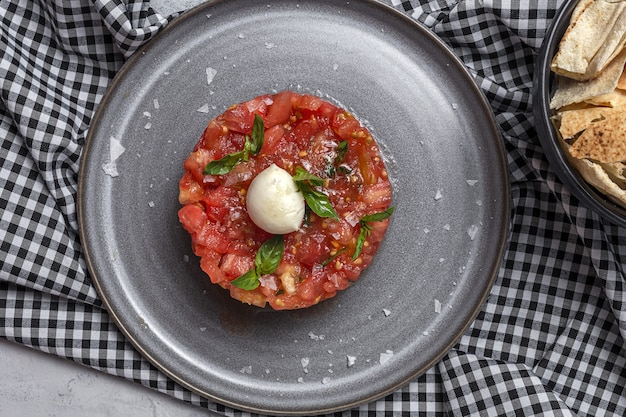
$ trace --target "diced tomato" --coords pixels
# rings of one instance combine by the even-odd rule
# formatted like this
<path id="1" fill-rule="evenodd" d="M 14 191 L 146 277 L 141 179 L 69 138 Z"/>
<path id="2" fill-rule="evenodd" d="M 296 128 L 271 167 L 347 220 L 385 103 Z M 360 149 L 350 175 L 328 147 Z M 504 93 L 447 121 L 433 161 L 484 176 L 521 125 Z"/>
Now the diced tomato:
<path id="1" fill-rule="evenodd" d="M 280 124 L 286 123 L 290 117 L 292 108 L 291 101 L 291 91 L 286 90 L 272 96 L 273 103 L 268 108 L 264 120 L 265 128 L 268 129 Z"/>
<path id="2" fill-rule="evenodd" d="M 303 235 L 302 239 L 296 245 L 296 256 L 299 262 L 310 267 L 317 263 L 320 263 L 326 260 L 329 256 L 330 249 L 328 236 L 317 229 L 316 231 Z"/>
<path id="3" fill-rule="evenodd" d="M 199 183 L 203 182 L 205 176 L 203 172 L 206 166 L 209 162 L 213 160 L 213 152 L 201 148 L 196 151 L 192 152 L 185 160 L 183 166 L 186 172 L 190 173 L 195 181 Z"/>
<path id="4" fill-rule="evenodd" d="M 179 183 L 179 200 L 183 206 L 178 213 L 181 225 L 191 234 L 194 253 L 200 258 L 200 266 L 212 281 L 230 292 L 231 297 L 246 303 L 262 307 L 269 303 L 272 308 L 279 310 L 305 308 L 332 297 L 349 287 L 370 263 L 389 225 L 389 219 L 369 223 L 370 231 L 358 259 L 351 260 L 360 230 L 359 223 L 363 215 L 383 211 L 391 205 L 392 189 L 378 147 L 369 133 L 350 113 L 318 97 L 285 91 L 272 95 L 263 95 L 247 102 L 235 105 L 209 122 L 199 142 L 183 164 L 185 172 Z M 323 184 L 312 186 L 328 197 L 340 220 L 320 218 L 312 212 L 298 231 L 285 235 L 285 251 L 276 271 L 262 277 L 259 287 L 253 290 L 244 290 L 230 283 L 254 267 L 259 247 L 272 236 L 254 224 L 247 213 L 245 194 L 252 179 L 273 162 L 292 174 L 297 166 L 323 178 Z M 265 128 L 263 145 L 260 154 L 249 154 L 248 160 L 238 162 L 228 173 L 221 175 L 204 175 L 205 165 L 226 155 L 243 149 L 246 138 L 251 132 L 255 114 L 263 117 Z M 340 163 L 344 170 L 337 169 L 337 144 L 345 140 L 349 146 Z"/>
<path id="5" fill-rule="evenodd" d="M 223 282 L 227 280 L 225 276 L 219 267 L 216 261 L 208 257 L 202 257 L 200 261 L 200 265 L 202 270 L 208 275 L 212 283 L 215 284 Z"/>
<path id="6" fill-rule="evenodd" d="M 207 217 L 202 206 L 199 204 L 187 204 L 180 209 L 178 213 L 179 220 L 181 224 L 186 231 L 190 233 L 196 233 L 202 229 L 206 223 Z"/>
<path id="7" fill-rule="evenodd" d="M 392 191 L 390 183 L 387 181 L 382 181 L 374 184 L 364 185 L 362 195 L 364 201 L 372 211 L 372 213 L 381 211 L 389 207 L 392 197 Z"/>
<path id="8" fill-rule="evenodd" d="M 204 190 L 201 185 L 196 182 L 192 176 L 190 172 L 185 172 L 179 183 L 179 203 L 184 205 L 189 204 L 195 203 L 201 200 L 204 194 Z"/>
<path id="9" fill-rule="evenodd" d="M 272 154 L 277 151 L 280 143 L 285 133 L 285 130 L 283 126 L 278 124 L 270 128 L 265 131 L 264 142 L 260 152 L 263 154 L 268 155 Z"/>
<path id="10" fill-rule="evenodd" d="M 359 121 L 351 114 L 345 111 L 338 111 L 334 114 L 331 125 L 336 134 L 342 139 L 346 140 L 354 137 L 356 133 L 362 131 L 362 128 Z"/>
<path id="11" fill-rule="evenodd" d="M 244 274 L 248 271 L 254 267 L 254 256 L 228 253 L 223 256 L 220 267 L 223 273 L 233 278 L 236 278 Z"/>
<path id="12" fill-rule="evenodd" d="M 296 109 L 301 110 L 308 110 L 313 112 L 320 108 L 322 104 L 322 100 L 318 97 L 313 96 L 309 95 L 301 95 L 295 104 Z"/>

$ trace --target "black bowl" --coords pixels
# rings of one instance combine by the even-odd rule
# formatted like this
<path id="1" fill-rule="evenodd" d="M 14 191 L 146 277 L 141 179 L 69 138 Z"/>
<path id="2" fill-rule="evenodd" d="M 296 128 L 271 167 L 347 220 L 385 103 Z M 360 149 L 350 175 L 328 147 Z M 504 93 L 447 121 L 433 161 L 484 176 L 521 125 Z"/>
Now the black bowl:
<path id="1" fill-rule="evenodd" d="M 550 69 L 551 60 L 557 50 L 559 43 L 569 24 L 571 15 L 579 0 L 570 0 L 565 2 L 559 10 L 546 34 L 538 57 L 535 66 L 534 78 L 533 109 L 539 140 L 544 151 L 547 159 L 559 178 L 583 204 L 606 220 L 621 226 L 626 226 L 626 209 L 610 200 L 607 196 L 590 185 L 570 163 L 568 159 L 568 155 L 561 145 L 558 133 L 550 119 L 554 113 L 548 106 L 556 85 L 556 78 Z"/>

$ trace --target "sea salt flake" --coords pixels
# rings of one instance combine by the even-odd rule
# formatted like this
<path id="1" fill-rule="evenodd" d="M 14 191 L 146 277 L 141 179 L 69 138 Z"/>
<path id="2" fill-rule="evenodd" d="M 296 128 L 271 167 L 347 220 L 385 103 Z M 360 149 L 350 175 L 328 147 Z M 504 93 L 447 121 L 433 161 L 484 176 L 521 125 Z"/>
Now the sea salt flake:
<path id="1" fill-rule="evenodd" d="M 102 168 L 106 174 L 112 177 L 116 177 L 120 175 L 119 174 L 116 163 L 117 159 L 124 153 L 125 149 L 121 144 L 115 137 L 111 136 L 109 146 L 110 146 L 109 153 L 109 161 L 103 164 Z"/>
<path id="2" fill-rule="evenodd" d="M 154 99 L 153 101 L 153 105 L 155 109 L 159 109 L 160 107 L 160 105 L 158 99 Z"/>
<path id="3" fill-rule="evenodd" d="M 124 153 L 125 149 L 123 145 L 121 145 L 120 141 L 115 138 L 116 137 L 111 136 L 110 139 L 110 162 L 116 162 L 119 157 Z"/>
<path id="4" fill-rule="evenodd" d="M 391 314 L 391 311 L 388 309 L 384 309 L 382 310 L 384 315 L 387 317 Z"/>
<path id="5" fill-rule="evenodd" d="M 436 201 L 440 200 L 443 196 L 443 195 L 441 190 L 437 190 L 434 196 L 434 200 Z"/>
<path id="6" fill-rule="evenodd" d="M 467 229 L 467 233 L 470 238 L 470 240 L 474 240 L 478 232 L 478 226 L 474 225 L 472 225 Z"/>
<path id="7" fill-rule="evenodd" d="M 451 228 L 450 224 L 445 224 L 443 227 L 444 230 L 449 231 Z"/>
<path id="8" fill-rule="evenodd" d="M 217 73 L 217 70 L 213 69 L 215 68 L 207 67 L 206 70 L 207 84 L 211 84 L 214 78 Z"/>
<path id="9" fill-rule="evenodd" d="M 144 129 L 148 130 L 151 129 L 152 125 L 152 123 L 151 122 L 147 122 L 144 126 Z"/>
<path id="10" fill-rule="evenodd" d="M 320 340 L 320 337 L 319 336 L 314 334 L 313 332 L 309 332 L 308 335 L 311 340 Z"/>
<path id="11" fill-rule="evenodd" d="M 205 104 L 196 110 L 197 112 L 202 113 L 209 113 L 209 104 L 207 103 Z"/>
<path id="12" fill-rule="evenodd" d="M 310 362 L 310 359 L 307 357 L 303 357 L 301 360 L 301 364 L 303 368 L 307 368 Z"/>
<path id="13" fill-rule="evenodd" d="M 434 299 L 434 309 L 435 313 L 441 313 L 441 307 L 442 307 L 441 303 L 438 299 Z"/>
<path id="14" fill-rule="evenodd" d="M 466 183 L 471 186 L 473 186 L 477 184 L 478 182 L 478 180 L 473 179 L 469 179 L 465 181 L 467 182 Z"/>
<path id="15" fill-rule="evenodd" d="M 148 203 L 149 207 L 153 208 L 154 206 L 155 208 L 155 204 L 154 201 L 149 201 Z"/>
<path id="16" fill-rule="evenodd" d="M 451 106 L 453 110 L 457 110 L 458 106 L 457 103 L 451 103 Z"/>
<path id="17" fill-rule="evenodd" d="M 251 374 L 252 372 L 252 367 L 253 366 L 250 365 L 246 366 L 241 369 L 240 370 L 241 373 L 246 374 Z"/>
<path id="18" fill-rule="evenodd" d="M 382 353 L 380 353 L 379 360 L 379 364 L 382 365 L 388 361 L 390 360 L 394 353 L 392 350 L 386 350 L 386 352 Z"/>
<path id="19" fill-rule="evenodd" d="M 304 383 L 304 381 L 303 377 L 298 377 L 297 380 L 298 383 Z"/>
<path id="20" fill-rule="evenodd" d="M 331 378 L 329 377 L 324 377 L 322 380 L 322 384 L 326 384 L 330 382 L 331 380 Z"/>
<path id="21" fill-rule="evenodd" d="M 149 111 L 144 111 L 143 114 L 144 117 L 151 118 L 152 115 L 151 114 Z"/>
<path id="22" fill-rule="evenodd" d="M 356 357 L 354 356 L 347 355 L 347 366 L 350 367 L 354 366 L 356 361 Z"/>
<path id="23" fill-rule="evenodd" d="M 266 49 L 271 49 L 275 47 L 275 44 L 270 42 L 267 42 L 264 44 Z"/>

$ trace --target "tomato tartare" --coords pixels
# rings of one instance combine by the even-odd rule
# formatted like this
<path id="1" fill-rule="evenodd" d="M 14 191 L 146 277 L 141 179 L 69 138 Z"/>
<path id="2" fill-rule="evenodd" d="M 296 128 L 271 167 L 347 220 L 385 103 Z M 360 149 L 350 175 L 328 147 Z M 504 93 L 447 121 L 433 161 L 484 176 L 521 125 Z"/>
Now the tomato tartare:
<path id="1" fill-rule="evenodd" d="M 200 265 L 211 281 L 229 291 L 232 298 L 260 307 L 270 306 L 278 310 L 305 308 L 332 297 L 349 286 L 371 262 L 386 232 L 392 212 L 392 187 L 378 146 L 371 134 L 351 113 L 321 98 L 288 91 L 263 95 L 243 103 L 234 105 L 209 122 L 199 141 L 184 162 L 184 174 L 179 183 L 179 221 L 191 236 L 193 251 L 200 259 Z"/>

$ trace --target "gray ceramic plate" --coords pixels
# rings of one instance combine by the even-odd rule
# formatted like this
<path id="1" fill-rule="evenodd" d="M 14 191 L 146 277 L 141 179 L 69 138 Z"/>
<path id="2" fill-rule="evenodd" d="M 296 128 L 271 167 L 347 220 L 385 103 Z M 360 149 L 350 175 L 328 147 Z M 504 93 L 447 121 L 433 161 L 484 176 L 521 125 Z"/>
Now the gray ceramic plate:
<path id="1" fill-rule="evenodd" d="M 313 414 L 348 408 L 381 397 L 426 371 L 451 348 L 479 310 L 496 276 L 507 234 L 509 190 L 501 141 L 488 106 L 466 70 L 435 36 L 401 13 L 374 1 L 292 0 L 231 0 L 211 2 L 183 15 L 127 63 L 102 102 L 89 133 L 80 178 L 79 202 L 82 240 L 95 285 L 114 320 L 142 354 L 173 379 L 201 395 L 236 408 L 270 414 Z M 286 89 L 318 94 L 350 109 L 368 125 L 382 146 L 393 182 L 395 214 L 375 261 L 355 285 L 333 299 L 302 311 L 276 312 L 240 304 L 207 281 L 190 249 L 190 240 L 177 221 L 177 190 L 183 162 L 210 119 L 228 106 L 264 93 Z M 126 149 L 116 162 L 119 176 L 108 176 L 101 166 L 109 161 L 109 137 L 114 136 Z"/>

